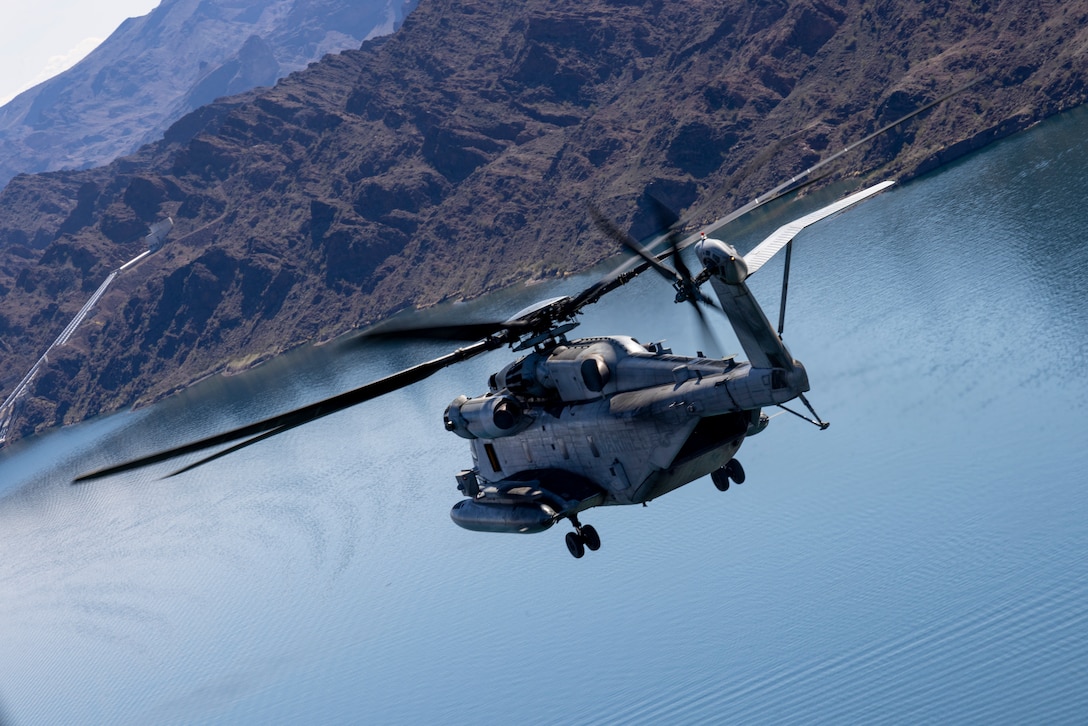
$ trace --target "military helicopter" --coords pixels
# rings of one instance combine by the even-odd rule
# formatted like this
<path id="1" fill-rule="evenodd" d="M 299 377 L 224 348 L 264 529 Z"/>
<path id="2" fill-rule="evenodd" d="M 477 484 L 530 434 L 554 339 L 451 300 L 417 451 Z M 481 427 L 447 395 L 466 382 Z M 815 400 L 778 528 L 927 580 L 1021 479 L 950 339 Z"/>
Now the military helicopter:
<path id="1" fill-rule="evenodd" d="M 469 441 L 472 465 L 456 474 L 457 489 L 465 496 L 451 508 L 451 519 L 466 530 L 536 534 L 566 519 L 572 526 L 564 541 L 576 559 L 602 545 L 597 531 L 578 516 L 597 506 L 642 504 L 707 475 L 721 491 L 745 480 L 745 471 L 735 456 L 746 438 L 761 433 L 770 421 L 764 409 L 778 406 L 824 429 L 828 428 L 803 395 L 810 389 L 807 372 L 782 341 L 792 239 L 802 229 L 884 191 L 895 182 L 886 181 L 854 193 L 782 227 L 743 256 L 728 242 L 697 233 L 682 239 L 677 222 L 668 225 L 665 250 L 655 254 L 592 209 L 597 225 L 633 254 L 625 263 L 578 293 L 540 302 L 504 320 L 424 327 L 382 325 L 358 335 L 359 340 L 423 338 L 471 342 L 453 351 L 344 393 L 262 421 L 78 477 L 73 483 L 85 482 L 228 444 L 225 448 L 169 474 L 180 474 L 290 429 L 413 384 L 445 368 L 504 346 L 524 354 L 491 376 L 485 394 L 456 397 L 444 413 L 445 429 Z M 703 306 L 726 316 L 748 359 L 678 356 L 660 343 L 645 345 L 623 335 L 568 339 L 583 309 L 650 268 L 674 285 L 676 302 L 692 304 L 706 333 L 711 335 Z M 786 250 L 779 328 L 773 328 L 745 281 L 782 249 Z M 947 95 L 857 141 L 717 221 L 712 230 L 806 184 L 817 170 L 846 152 L 945 99 Z M 692 276 L 680 254 L 692 244 L 703 270 Z M 811 416 L 784 406 L 797 398 Z M 718 302 L 699 290 L 708 281 Z"/>

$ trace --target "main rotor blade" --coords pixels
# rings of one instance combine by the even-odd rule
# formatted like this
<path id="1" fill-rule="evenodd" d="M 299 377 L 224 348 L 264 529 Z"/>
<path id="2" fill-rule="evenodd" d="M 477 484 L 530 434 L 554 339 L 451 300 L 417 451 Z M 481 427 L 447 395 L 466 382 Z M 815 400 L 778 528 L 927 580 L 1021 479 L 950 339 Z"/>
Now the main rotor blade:
<path id="1" fill-rule="evenodd" d="M 168 474 L 164 478 L 171 478 L 179 475 L 223 457 L 264 440 L 280 433 L 286 429 L 279 427 L 265 432 L 189 464 Z"/>
<path id="2" fill-rule="evenodd" d="M 665 230 L 665 235 L 668 245 L 668 251 L 665 256 L 670 255 L 674 258 L 672 262 L 680 279 L 686 285 L 692 283 L 692 277 L 688 268 L 679 254 L 679 241 L 680 233 L 678 229 L 680 222 L 678 215 L 668 206 L 654 195 L 647 192 L 646 196 L 653 208 L 659 229 Z"/>
<path id="3" fill-rule="evenodd" d="M 704 230 L 707 234 L 732 222 L 755 209 L 801 188 L 801 182 L 822 168 L 849 152 L 949 99 L 974 85 L 981 79 L 976 78 L 909 113 L 885 125 L 861 139 L 849 144 L 837 152 L 821 160 L 783 183 L 760 195 L 723 217 L 715 221 Z M 681 249 L 695 242 L 697 238 L 692 236 L 681 245 Z M 818 177 L 803 183 L 806 185 L 818 180 Z"/>
<path id="4" fill-rule="evenodd" d="M 483 321 L 472 323 L 458 323 L 442 325 L 410 326 L 382 325 L 363 332 L 351 338 L 347 343 L 362 343 L 374 341 L 414 340 L 440 340 L 462 342 L 471 342 L 480 340 L 504 331 L 509 331 L 518 334 L 526 325 L 520 321 Z"/>
<path id="5" fill-rule="evenodd" d="M 637 257 L 626 260 L 600 279 L 576 294 L 568 296 L 550 305 L 542 311 L 542 316 L 555 321 L 571 318 L 588 305 L 652 268 L 671 281 L 676 281 L 678 273 L 661 262 L 671 256 L 679 257 L 679 253 L 700 239 L 700 234 L 693 234 L 682 240 L 675 239 L 680 235 L 674 229 L 666 233 L 673 236 L 669 249 L 656 256 L 613 224 L 592 205 L 590 210 L 598 224 L 604 223 L 604 231 L 634 253 Z M 812 176 L 819 170 L 848 152 L 971 87 L 980 79 L 976 79 L 899 118 L 840 150 L 715 221 L 702 231 L 708 233 L 727 225 L 762 206 L 801 189 L 820 180 L 823 176 Z"/>
<path id="6" fill-rule="evenodd" d="M 444 368 L 505 345 L 506 341 L 500 338 L 489 338 L 440 357 L 398 372 L 355 389 L 264 420 L 167 450 L 82 475 L 73 480 L 73 484 L 86 482 L 140 468 L 243 439 L 249 440 L 179 471 L 184 471 L 279 433 L 378 397 L 423 380 Z"/>

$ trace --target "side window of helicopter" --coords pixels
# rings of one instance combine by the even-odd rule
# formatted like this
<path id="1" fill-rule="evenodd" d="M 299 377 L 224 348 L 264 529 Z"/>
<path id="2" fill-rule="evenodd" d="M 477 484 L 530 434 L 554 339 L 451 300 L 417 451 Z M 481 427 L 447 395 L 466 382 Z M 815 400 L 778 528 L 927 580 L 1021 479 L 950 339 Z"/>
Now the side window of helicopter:
<path id="1" fill-rule="evenodd" d="M 483 446 L 488 460 L 494 473 L 502 473 L 502 467 L 499 461 L 494 445 L 490 442 L 486 442 Z"/>

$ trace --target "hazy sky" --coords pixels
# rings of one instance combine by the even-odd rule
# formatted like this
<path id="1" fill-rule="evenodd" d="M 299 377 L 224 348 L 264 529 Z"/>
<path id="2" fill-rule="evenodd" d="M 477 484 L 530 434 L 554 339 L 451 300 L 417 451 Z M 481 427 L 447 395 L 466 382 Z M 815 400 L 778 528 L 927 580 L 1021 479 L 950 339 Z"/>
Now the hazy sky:
<path id="1" fill-rule="evenodd" d="M 19 93 L 59 73 L 77 62 L 104 40 L 127 18 L 145 15 L 160 4 L 159 0 L 34 0 L 30 2 L 3 2 L 0 6 L 0 105 L 6 103 Z"/>

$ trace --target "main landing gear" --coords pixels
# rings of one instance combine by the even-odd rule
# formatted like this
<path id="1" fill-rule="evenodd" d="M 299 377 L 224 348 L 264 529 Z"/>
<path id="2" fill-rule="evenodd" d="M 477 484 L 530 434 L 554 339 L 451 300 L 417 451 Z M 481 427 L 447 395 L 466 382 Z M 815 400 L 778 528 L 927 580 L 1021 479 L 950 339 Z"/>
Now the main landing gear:
<path id="1" fill-rule="evenodd" d="M 731 481 L 737 484 L 743 484 L 746 478 L 744 470 L 739 461 L 735 459 L 731 459 L 727 464 L 712 472 L 711 475 L 712 480 L 717 489 L 724 492 L 728 490 Z"/>
<path id="2" fill-rule="evenodd" d="M 592 525 L 582 525 L 576 515 L 571 515 L 569 519 L 575 528 L 574 532 L 566 533 L 566 544 L 572 556 L 576 558 L 583 557 L 587 548 L 591 551 L 598 551 L 601 545 L 600 537 Z"/>

